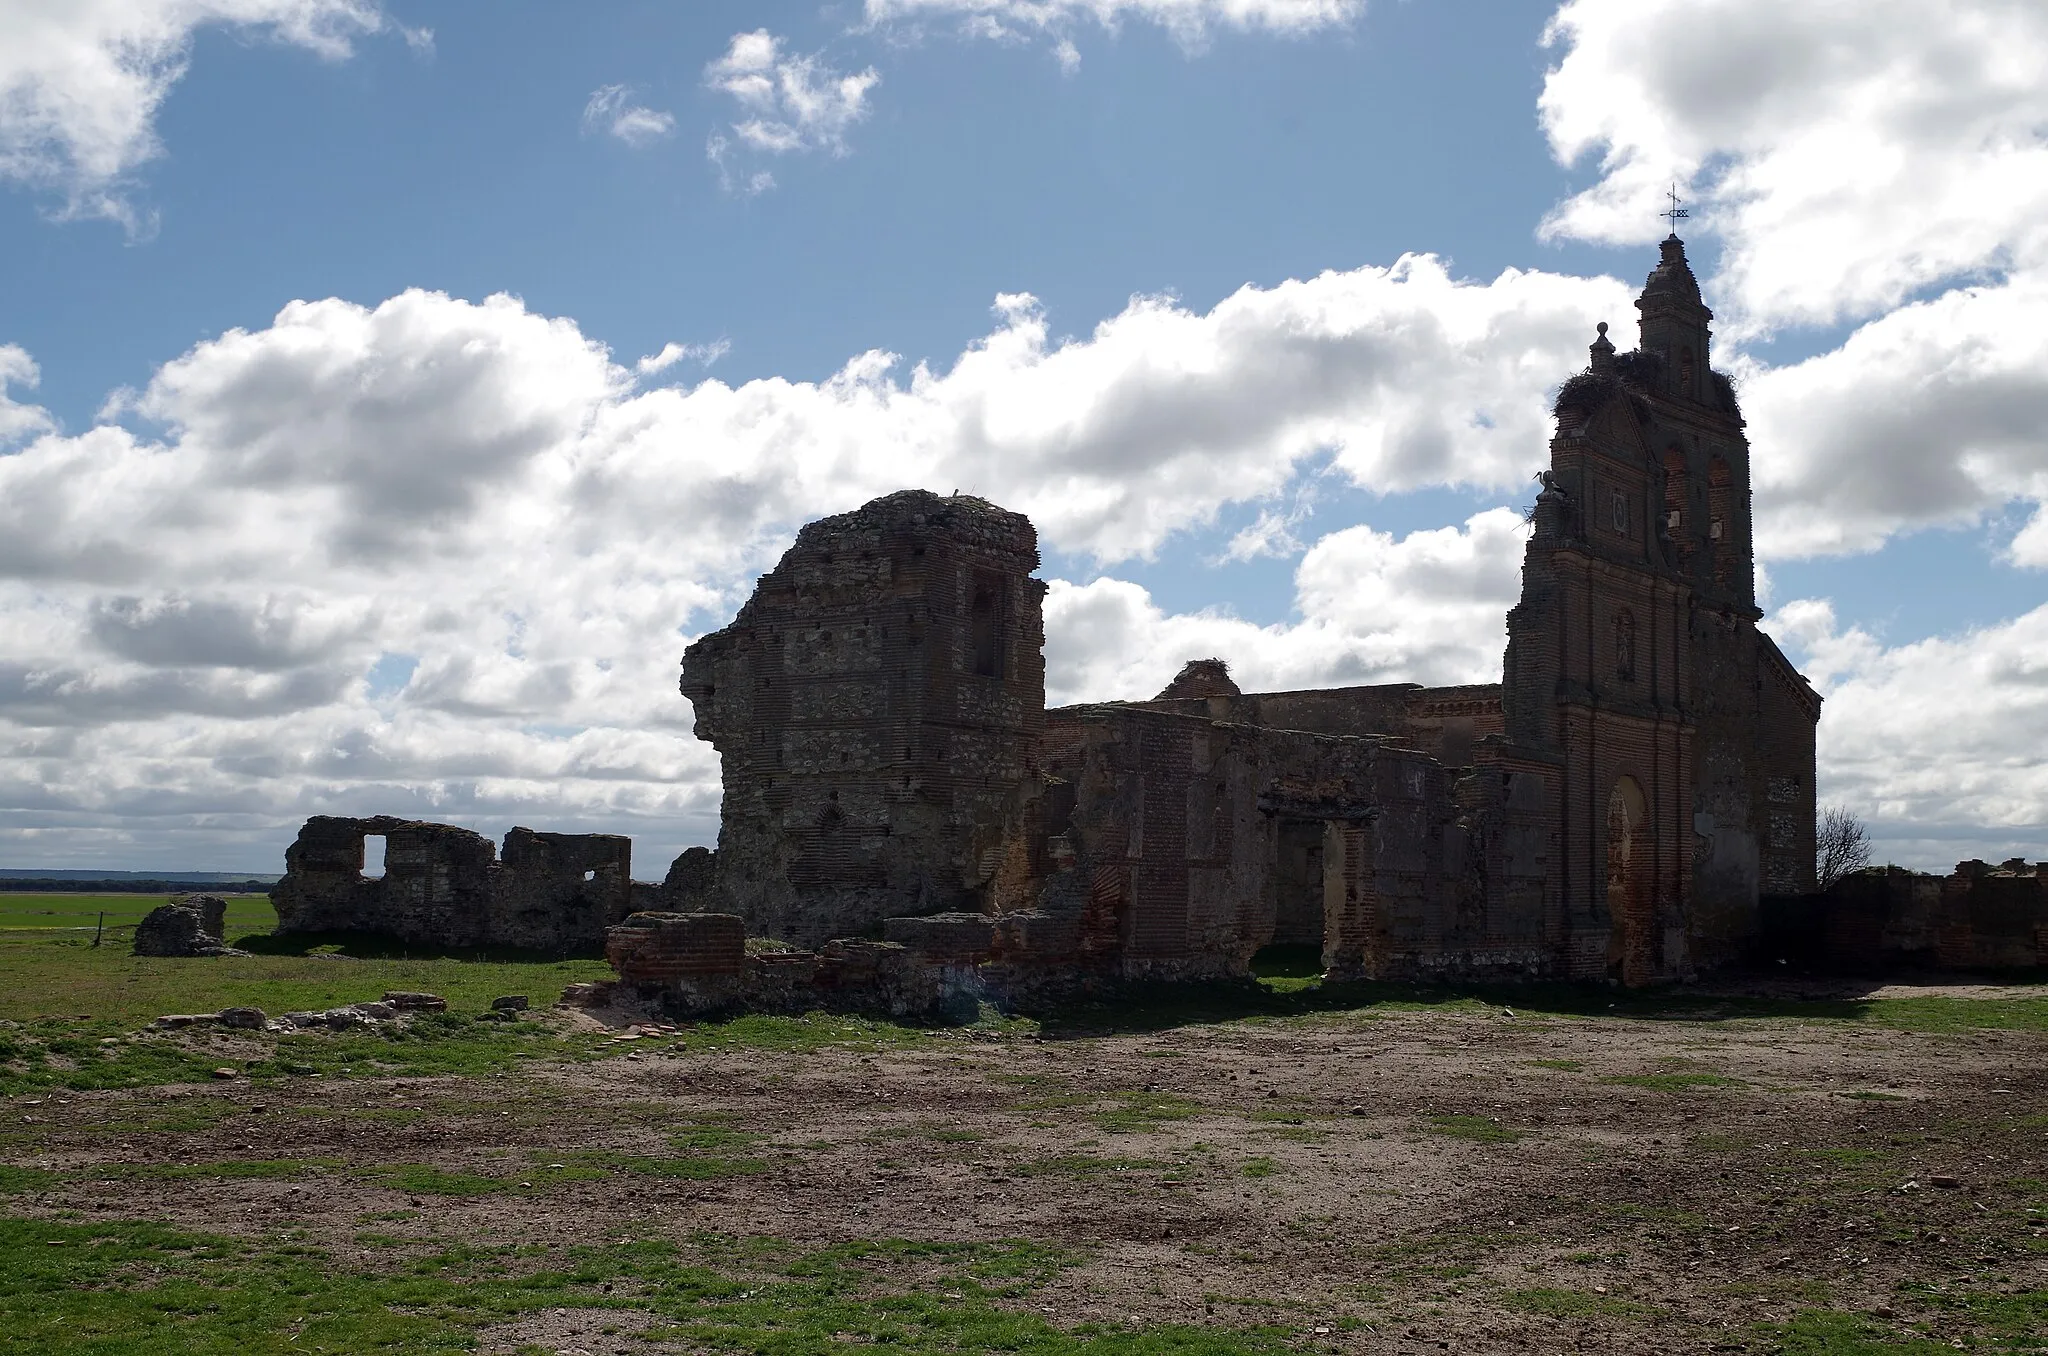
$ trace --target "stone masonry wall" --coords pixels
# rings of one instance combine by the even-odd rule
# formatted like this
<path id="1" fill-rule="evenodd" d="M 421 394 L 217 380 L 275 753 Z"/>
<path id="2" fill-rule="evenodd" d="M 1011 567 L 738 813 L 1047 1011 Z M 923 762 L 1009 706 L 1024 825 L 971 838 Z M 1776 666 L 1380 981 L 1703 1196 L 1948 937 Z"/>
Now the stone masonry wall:
<path id="1" fill-rule="evenodd" d="M 997 913 L 1031 904 L 1044 685 L 1042 598 L 1035 533 L 1028 519 L 972 497 L 905 491 L 808 525 L 729 626 L 688 647 L 680 686 L 696 712 L 696 731 L 721 753 L 724 798 L 714 884 L 706 903 L 739 914 L 755 934 L 809 946 L 836 936 L 879 936 L 883 918 L 963 910 Z"/>
<path id="2" fill-rule="evenodd" d="M 631 839 L 614 835 L 567 835 L 514 828 L 506 837 L 503 861 L 489 839 L 460 827 L 388 817 L 356 818 L 317 816 L 307 821 L 286 854 L 286 872 L 271 892 L 280 934 L 338 932 L 368 933 L 435 947 L 503 946 L 561 955 L 600 954 L 606 929 L 632 911 Z M 366 838 L 385 838 L 385 874 L 379 879 L 364 876 Z"/>

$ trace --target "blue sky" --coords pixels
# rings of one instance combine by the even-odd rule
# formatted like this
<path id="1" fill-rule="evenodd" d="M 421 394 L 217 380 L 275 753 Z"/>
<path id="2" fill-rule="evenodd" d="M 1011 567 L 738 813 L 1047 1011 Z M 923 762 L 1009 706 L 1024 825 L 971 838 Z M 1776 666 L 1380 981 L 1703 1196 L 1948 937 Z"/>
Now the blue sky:
<path id="1" fill-rule="evenodd" d="M 1543 395 L 1580 366 L 1595 317 L 1632 330 L 1626 302 L 1655 258 L 1657 190 L 1676 177 L 1697 210 L 1685 231 L 1750 413 L 1773 630 L 1828 694 L 1823 791 L 1864 813 L 1897 859 L 1940 868 L 1967 854 L 2048 856 L 2048 784 L 2014 746 L 2048 731 L 2041 687 L 2048 425 L 2040 307 L 2048 118 L 2024 57 L 2048 52 L 2048 25 L 2023 4 L 1973 0 L 1940 32 L 1901 0 L 1888 38 L 1844 10 L 1743 0 L 891 0 L 822 4 L 438 4 L 415 0 L 267 0 L 242 6 L 0 0 L 0 94 L 0 180 L 0 493 L 17 544 L 0 565 L 0 864 L 268 869 L 306 812 L 390 813 L 634 832 L 644 875 L 716 828 L 716 760 L 692 740 L 671 673 L 684 641 L 723 620 L 800 521 L 913 479 L 1031 510 L 1045 536 L 1054 699 L 1146 691 L 1199 648 L 1266 684 L 1486 679 L 1519 551 L 1507 518 L 1544 455 Z"/>

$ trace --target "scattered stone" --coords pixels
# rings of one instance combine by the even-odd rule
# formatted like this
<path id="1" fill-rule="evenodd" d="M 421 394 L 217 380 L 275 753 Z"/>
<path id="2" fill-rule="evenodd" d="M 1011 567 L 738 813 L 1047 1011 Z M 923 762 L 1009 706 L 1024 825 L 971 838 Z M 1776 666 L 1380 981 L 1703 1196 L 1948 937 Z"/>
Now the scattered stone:
<path id="1" fill-rule="evenodd" d="M 1349 1109 L 1349 1114 L 1355 1116 L 1364 1116 L 1369 1114 L 1367 1108 L 1362 1105 L 1355 1105 Z"/>
<path id="2" fill-rule="evenodd" d="M 1929 1181 L 1932 1186 L 1939 1188 L 1952 1189 L 1960 1187 L 1962 1184 L 1959 1179 L 1952 1175 L 1944 1174 L 1935 1174 L 1930 1176 Z"/>
<path id="3" fill-rule="evenodd" d="M 400 1014 L 396 1006 L 388 1001 L 360 1003 L 316 1012 L 290 1012 L 282 1015 L 267 1025 L 268 1030 L 285 1032 L 322 1027 L 337 1030 L 359 1028 L 397 1020 Z"/>
<path id="4" fill-rule="evenodd" d="M 489 1005 L 493 1011 L 510 1011 L 514 1012 L 527 1010 L 529 1006 L 529 998 L 525 995 L 508 995 L 494 998 Z"/>
<path id="5" fill-rule="evenodd" d="M 228 1080 L 237 1077 L 237 1070 L 231 1067 L 224 1066 L 214 1068 L 211 1072 L 212 1077 L 219 1080 Z"/>
<path id="6" fill-rule="evenodd" d="M 557 1002 L 557 1006 L 572 1007 L 586 1007 L 601 1006 L 606 1000 L 613 985 L 603 982 L 580 982 L 566 986 Z"/>
<path id="7" fill-rule="evenodd" d="M 266 1014 L 259 1008 L 253 1007 L 234 1007 L 221 1010 L 217 1015 L 218 1024 L 231 1029 L 242 1030 L 264 1030 L 267 1024 Z"/>
<path id="8" fill-rule="evenodd" d="M 440 996 L 428 993 L 396 991 L 384 993 L 382 1001 L 401 1011 L 418 1011 L 441 1012 L 447 1009 L 447 1001 Z"/>
<path id="9" fill-rule="evenodd" d="M 183 958 L 219 956 L 241 956 L 249 953 L 225 946 L 223 941 L 226 900 L 216 895 L 194 895 L 162 905 L 150 912 L 136 927 L 132 953 L 139 956 Z"/>

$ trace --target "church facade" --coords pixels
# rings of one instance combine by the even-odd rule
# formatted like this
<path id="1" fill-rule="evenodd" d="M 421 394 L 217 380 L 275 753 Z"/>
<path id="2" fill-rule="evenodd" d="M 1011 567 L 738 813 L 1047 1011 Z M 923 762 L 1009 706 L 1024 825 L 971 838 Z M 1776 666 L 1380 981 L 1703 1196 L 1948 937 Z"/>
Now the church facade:
<path id="1" fill-rule="evenodd" d="M 722 760 L 725 796 L 717 861 L 681 908 L 738 913 L 750 931 L 806 948 L 849 935 L 943 949 L 947 964 L 1160 978 L 1241 974 L 1268 944 L 1318 945 L 1332 977 L 1553 976 L 1650 984 L 1737 959 L 1757 936 L 1760 898 L 1813 888 L 1814 736 L 1821 701 L 1762 630 L 1754 596 L 1749 448 L 1732 384 L 1711 366 L 1711 315 L 1675 236 L 1638 298 L 1638 345 L 1618 353 L 1602 324 L 1586 369 L 1563 384 L 1499 684 L 1434 689 L 1406 684 L 1244 694 L 1219 660 L 1195 660 L 1157 697 L 1046 710 L 1036 535 L 1027 519 L 975 498 L 906 491 L 808 526 L 731 626 L 690 646 L 680 684 Z"/>
<path id="2" fill-rule="evenodd" d="M 1635 983 L 1733 959 L 1755 932 L 1760 894 L 1800 895 L 1814 888 L 1815 734 L 1821 700 L 1760 627 L 1754 592 L 1750 451 L 1731 382 L 1711 367 L 1710 318 L 1678 238 L 1671 236 L 1639 299 L 1639 346 L 1618 354 L 1601 324 L 1586 370 L 1565 383 L 1524 565 L 1522 598 L 1510 612 L 1502 691 L 1505 732 L 1517 763 L 1544 770 L 1556 818 L 1558 882 L 1576 937 L 1573 971 L 1597 968 Z"/>

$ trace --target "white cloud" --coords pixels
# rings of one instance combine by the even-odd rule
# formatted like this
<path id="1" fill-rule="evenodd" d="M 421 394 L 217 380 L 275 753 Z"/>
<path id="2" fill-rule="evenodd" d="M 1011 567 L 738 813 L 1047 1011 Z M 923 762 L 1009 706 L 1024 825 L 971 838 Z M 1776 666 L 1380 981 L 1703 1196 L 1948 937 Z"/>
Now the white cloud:
<path id="1" fill-rule="evenodd" d="M 861 354 L 828 380 L 639 386 L 637 368 L 680 365 L 679 344 L 628 367 L 576 329 L 500 296 L 478 304 L 412 291 L 370 308 L 336 300 L 292 303 L 265 329 L 221 335 L 168 362 L 131 402 L 159 436 L 107 425 L 64 436 L 33 405 L 10 404 L 20 449 L 0 458 L 0 804 L 0 851 L 14 861 L 197 861 L 194 840 L 260 867 L 306 813 L 394 811 L 504 828 L 515 820 L 636 833 L 645 874 L 716 826 L 717 768 L 673 683 L 686 640 L 728 616 L 800 522 L 908 484 L 971 489 L 1033 514 L 1049 548 L 1111 560 L 1146 553 L 1240 502 L 1305 535 L 1295 499 L 1306 467 L 1383 492 L 1450 484 L 1520 488 L 1542 452 L 1545 390 L 1573 368 L 1593 317 L 1622 314 L 1621 284 L 1518 273 L 1458 284 L 1430 259 L 1401 264 L 1239 292 L 1205 313 L 1149 298 L 1062 344 L 1029 297 L 1003 297 L 989 334 L 943 370 Z M 1171 615 L 1127 581 L 1054 582 L 1047 604 L 1053 700 L 1150 695 L 1189 657 L 1222 654 L 1248 688 L 1495 679 L 1524 536 L 1518 515 L 1504 508 L 1401 538 L 1356 525 L 1311 541 L 1295 572 L 1295 617 L 1267 626 L 1215 612 Z M 1870 814 L 1901 861 L 1938 866 L 2048 818 L 2038 772 L 2017 767 L 2041 736 L 2048 609 L 1968 636 L 1888 649 L 1806 601 L 1771 619 L 1831 697 L 1822 739 L 1830 792 Z M 2030 434 L 1974 397 L 1925 426 L 1949 429 L 1970 494 L 2027 483 Z M 1825 431 L 1867 405 L 1872 436 L 1913 421 L 1854 389 L 1834 390 L 1826 357 L 1751 396 L 1775 420 L 1811 406 Z M 2001 314 L 1965 293 L 1858 336 L 1872 346 L 1974 325 L 1996 336 Z M 2039 358 L 1984 343 L 1955 380 L 1973 391 L 2026 390 Z M 1854 430 L 1759 501 L 1838 493 Z M 0 350 L 10 381 L 35 375 L 20 350 Z M 1957 689 L 1982 695 L 1983 710 L 1955 711 Z"/>
<path id="2" fill-rule="evenodd" d="M 957 19 L 961 31 L 971 37 L 1004 40 L 1035 34 L 1052 37 L 1063 65 L 1071 69 L 1080 59 L 1071 32 L 1086 22 L 1113 32 L 1126 20 L 1148 23 L 1164 28 L 1186 48 L 1199 48 L 1215 30 L 1258 31 L 1294 36 L 1351 24 L 1365 11 L 1365 0 L 865 0 L 864 15 L 869 25 L 891 25 L 943 19 Z"/>
<path id="3" fill-rule="evenodd" d="M 30 436 L 45 432 L 53 427 L 53 422 L 42 407 L 21 404 L 14 399 L 7 388 L 11 385 L 33 390 L 39 383 L 40 373 L 37 365 L 26 351 L 17 345 L 0 345 L 0 451 Z"/>
<path id="4" fill-rule="evenodd" d="M 201 27 L 217 25 L 255 32 L 335 61 L 349 56 L 354 39 L 394 28 L 375 0 L 0 0 L 0 177 L 63 195 L 65 216 L 105 216 L 138 230 L 144 222 L 123 193 L 129 174 L 162 151 L 155 132 L 156 111 L 188 66 L 192 36 Z M 415 44 L 428 40 L 424 31 L 399 30 Z"/>
<path id="5" fill-rule="evenodd" d="M 1717 233 L 1725 250 L 1709 285 L 1723 334 L 1738 343 L 1779 326 L 1860 322 L 1839 348 L 1777 369 L 1735 355 L 1754 447 L 1760 550 L 1774 557 L 1876 549 L 1895 531 L 1974 522 L 2012 502 L 2048 498 L 2048 80 L 2048 8 L 2029 0 L 1866 0 L 1862 3 L 1786 4 L 1774 0 L 1566 0 L 1546 34 L 1562 55 L 1540 98 L 1544 127 L 1561 161 L 1599 155 L 1599 181 L 1554 210 L 1545 232 L 1616 243 L 1654 238 L 1666 183 L 1675 175 L 1700 195 L 1692 228 Z M 2011 547 L 2019 563 L 2048 564 L 2048 517 L 2039 516 Z"/>
<path id="6" fill-rule="evenodd" d="M 656 375 L 685 360 L 695 361 L 708 368 L 729 352 L 731 346 L 728 340 L 722 338 L 707 344 L 683 344 L 671 341 L 665 344 L 658 353 L 641 357 L 634 365 L 635 373 L 641 377 Z"/>
<path id="7" fill-rule="evenodd" d="M 758 192 L 774 185 L 768 171 L 735 171 L 731 162 L 742 152 L 773 156 L 822 150 L 838 156 L 848 154 L 847 133 L 868 114 L 868 95 L 881 79 L 874 67 L 850 75 L 827 65 L 822 54 L 792 55 L 785 52 L 781 39 L 765 29 L 733 35 L 727 54 L 705 66 L 706 86 L 731 96 L 740 105 L 741 119 L 730 124 L 731 137 L 716 133 L 707 140 L 707 152 L 727 186 Z"/>
<path id="8" fill-rule="evenodd" d="M 626 86 L 614 84 L 600 87 L 592 93 L 584 108 L 582 122 L 586 131 L 600 131 L 636 148 L 664 139 L 673 133 L 675 122 L 673 115 L 631 102 Z"/>
<path id="9" fill-rule="evenodd" d="M 311 812 L 393 810 L 497 825 L 511 818 L 624 829 L 657 854 L 714 829 L 716 758 L 693 740 L 673 668 L 688 637 L 727 616 L 802 521 L 907 485 L 976 490 L 1035 515 L 1050 547 L 1113 559 L 1147 552 L 1226 505 L 1279 493 L 1313 454 L 1324 473 L 1387 489 L 1435 483 L 1521 485 L 1542 445 L 1544 391 L 1571 367 L 1593 319 L 1622 304 L 1620 284 L 1512 273 L 1485 284 L 1455 282 L 1431 259 L 1238 293 L 1207 313 L 1143 298 L 1081 339 L 1059 343 L 1029 298 L 1004 297 L 990 333 L 943 370 L 862 354 L 825 382 L 708 380 L 650 389 L 569 321 L 534 315 L 510 297 L 472 303 L 414 290 L 370 308 L 334 299 L 289 304 L 268 327 L 209 339 L 168 363 L 127 404 L 160 433 L 107 425 L 64 436 L 32 405 L 9 406 L 20 449 L 0 458 L 0 760 L 0 852 L 25 863 L 174 842 L 174 832 L 271 844 Z M 1471 675 L 1496 662 L 1503 585 L 1474 563 L 1503 538 L 1485 515 L 1463 529 L 1394 540 L 1357 528 L 1312 546 L 1298 571 L 1303 621 L 1243 671 L 1283 683 Z M 1146 654 L 1090 651 L 1059 639 L 1058 662 L 1156 691 Z M 1204 654 L 1261 634 L 1241 622 L 1152 620 Z M 8 350 L 8 377 L 24 383 L 33 364 Z"/>
<path id="10" fill-rule="evenodd" d="M 1780 0 L 1567 0 L 1553 19 L 1547 39 L 1565 51 L 1540 97 L 1544 126 L 1558 157 L 1568 163 L 1598 151 L 1601 179 L 1557 209 L 1545 226 L 1548 233 L 1613 242 L 1643 241 L 1661 233 L 1662 193 L 1674 175 L 1701 195 L 1699 216 L 1728 249 L 1720 284 L 1736 328 L 1822 322 L 1880 313 L 1929 285 L 1990 271 L 2048 265 L 2048 8 L 2034 0 L 1859 0 L 1855 3 L 1784 3 Z"/>
<path id="11" fill-rule="evenodd" d="M 2048 274 L 2026 274 L 1998 287 L 1960 289 L 1899 310 L 1857 329 L 1841 347 L 1797 364 L 1754 372 L 1741 395 L 1752 426 L 1759 548 L 1776 557 L 1876 549 L 1893 533 L 1924 526 L 1969 524 L 2015 499 L 2048 502 Z M 2020 563 L 2048 565 L 2038 526 L 2013 546 Z"/>
<path id="12" fill-rule="evenodd" d="M 1860 627 L 1842 628 L 1825 600 L 1799 600 L 1782 607 L 1767 623 L 1801 659 L 1803 669 L 1826 698 L 1819 734 L 1821 798 L 1846 804 L 1871 824 L 1878 857 L 1923 869 L 1944 870 L 1961 858 L 2048 857 L 2048 768 L 2037 752 L 2048 739 L 2048 605 L 1996 625 L 1889 648 Z"/>
<path id="13" fill-rule="evenodd" d="M 1440 684 L 1500 681 L 1506 612 L 1519 594 L 1519 571 L 1526 534 L 1520 513 L 1499 507 L 1473 516 L 1463 526 L 1419 531 L 1398 539 L 1361 524 L 1325 536 L 1308 551 L 1296 572 L 1297 620 L 1262 626 L 1220 612 L 1165 614 L 1139 585 L 1107 577 L 1082 585 L 1055 580 L 1046 600 L 1048 701 L 1056 703 L 1152 696 L 1191 658 L 1215 656 L 1230 662 L 1234 679 L 1247 691 L 1411 681 Z"/>

